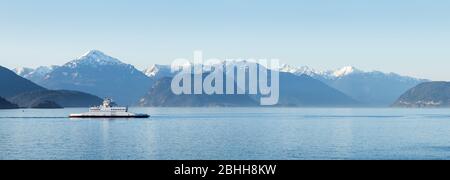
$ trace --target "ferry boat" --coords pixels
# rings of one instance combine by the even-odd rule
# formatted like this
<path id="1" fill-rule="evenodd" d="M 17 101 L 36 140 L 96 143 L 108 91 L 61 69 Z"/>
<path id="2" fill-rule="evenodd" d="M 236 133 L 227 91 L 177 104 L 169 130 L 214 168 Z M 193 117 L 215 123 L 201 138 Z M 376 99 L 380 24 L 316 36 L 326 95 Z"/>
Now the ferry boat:
<path id="1" fill-rule="evenodd" d="M 95 107 L 91 107 L 87 113 L 75 114 L 70 114 L 69 117 L 72 118 L 149 118 L 150 116 L 146 114 L 139 114 L 128 112 L 128 107 L 117 107 L 113 105 L 113 101 L 108 98 L 104 100 L 102 105 Z"/>

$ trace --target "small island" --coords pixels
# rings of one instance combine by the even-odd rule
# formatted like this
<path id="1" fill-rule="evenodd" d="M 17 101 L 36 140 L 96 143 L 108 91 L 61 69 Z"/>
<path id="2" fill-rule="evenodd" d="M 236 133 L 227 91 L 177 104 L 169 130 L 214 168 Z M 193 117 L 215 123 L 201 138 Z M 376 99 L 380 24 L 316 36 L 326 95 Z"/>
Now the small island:
<path id="1" fill-rule="evenodd" d="M 39 109 L 63 109 L 63 107 L 56 103 L 52 101 L 44 100 L 46 101 L 35 102 L 37 103 L 32 104 L 30 108 Z"/>
<path id="2" fill-rule="evenodd" d="M 411 89 L 402 95 L 393 105 L 393 107 L 421 108 L 439 108 L 450 107 L 450 82 L 444 82 L 429 82 L 423 83 Z"/>
<path id="3" fill-rule="evenodd" d="M 19 107 L 17 105 L 10 102 L 6 100 L 1 97 L 0 98 L 0 109 L 14 109 Z"/>

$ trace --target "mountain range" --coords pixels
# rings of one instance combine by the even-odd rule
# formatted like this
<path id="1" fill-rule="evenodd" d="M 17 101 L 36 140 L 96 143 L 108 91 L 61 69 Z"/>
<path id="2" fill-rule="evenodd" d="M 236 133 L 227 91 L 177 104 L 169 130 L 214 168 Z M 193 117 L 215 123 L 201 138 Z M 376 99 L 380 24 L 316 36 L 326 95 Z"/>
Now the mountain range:
<path id="1" fill-rule="evenodd" d="M 344 107 L 361 105 L 360 103 L 341 92 L 317 80 L 306 75 L 302 75 L 298 76 L 290 73 L 280 72 L 280 95 L 278 104 L 275 106 L 323 107 Z M 146 71 L 151 78 L 156 78 L 156 83 L 148 95 L 141 100 L 140 106 L 174 106 L 178 107 L 195 106 L 260 106 L 260 94 L 252 95 L 205 95 L 205 92 L 201 95 L 177 95 L 173 94 L 170 87 L 173 74 L 167 73 L 159 76 L 159 72 L 169 72 L 168 67 L 159 65 L 151 68 L 156 71 Z M 233 72 L 236 68 L 245 69 L 252 64 L 244 62 L 239 62 L 227 63 L 223 62 L 219 66 L 223 66 L 226 72 Z M 225 79 L 232 79 L 225 76 L 232 73 L 224 73 Z M 205 78 L 208 74 L 208 72 L 202 77 Z M 257 63 L 252 65 L 258 66 Z M 246 86 L 248 88 L 248 80 Z M 155 67 L 160 68 L 155 70 Z M 156 77 L 163 77 L 159 79 Z"/>
<path id="2" fill-rule="evenodd" d="M 336 89 L 365 104 L 369 106 L 376 106 L 385 107 L 391 104 L 402 94 L 409 89 L 423 82 L 430 81 L 423 79 L 419 79 L 406 76 L 402 76 L 394 73 L 385 73 L 377 71 L 366 72 L 350 66 L 341 68 L 336 70 L 322 71 L 318 71 L 305 66 L 298 68 L 286 65 L 283 65 L 279 70 L 283 72 L 289 72 L 298 75 L 307 75 L 319 80 Z"/>
<path id="3" fill-rule="evenodd" d="M 251 96 L 247 97 L 195 96 L 172 96 L 168 82 L 174 75 L 169 65 L 153 65 L 143 71 L 139 71 L 133 66 L 122 62 L 97 50 L 93 50 L 78 58 L 60 66 L 40 67 L 36 69 L 24 68 L 13 69 L 17 74 L 34 82 L 47 89 L 61 89 L 85 92 L 101 97 L 110 97 L 116 100 L 120 105 L 164 106 L 253 106 L 256 98 Z M 385 73 L 378 71 L 366 72 L 350 66 L 335 70 L 323 71 L 318 71 L 308 67 L 298 67 L 283 65 L 274 70 L 281 71 L 280 106 L 349 106 L 353 105 L 374 107 L 390 107 L 403 93 L 419 84 L 430 80 L 414 78 L 393 73 Z M 237 67 L 242 67 L 242 62 L 234 62 Z M 322 92 L 308 95 L 308 92 Z M 240 104 L 238 99 L 242 100 Z"/>
<path id="4" fill-rule="evenodd" d="M 336 70 L 318 71 L 306 66 L 301 67 L 297 67 L 286 65 L 281 65 L 278 69 L 279 71 L 300 76 L 306 75 L 322 82 L 329 86 L 338 90 L 356 100 L 365 106 L 385 107 L 389 106 L 396 101 L 399 96 L 409 89 L 423 82 L 426 82 L 430 80 L 414 78 L 406 76 L 402 76 L 394 73 L 385 73 L 377 71 L 366 72 L 350 66 L 341 68 Z M 170 72 L 170 65 L 153 65 L 144 71 L 147 76 L 156 80 L 163 77 L 171 77 L 175 74 Z"/>

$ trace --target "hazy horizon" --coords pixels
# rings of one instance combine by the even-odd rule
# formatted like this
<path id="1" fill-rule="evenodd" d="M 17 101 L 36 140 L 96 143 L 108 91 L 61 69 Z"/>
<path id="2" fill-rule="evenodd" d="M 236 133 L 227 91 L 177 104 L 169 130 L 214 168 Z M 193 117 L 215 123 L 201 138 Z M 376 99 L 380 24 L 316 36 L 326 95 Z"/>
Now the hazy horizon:
<path id="1" fill-rule="evenodd" d="M 446 81 L 450 80 L 449 62 L 450 34 L 450 2 L 442 0 L 433 1 L 417 0 L 413 1 L 401 0 L 395 2 L 384 0 L 379 1 L 357 0 L 331 1 L 327 0 L 315 1 L 253 1 L 240 1 L 236 0 L 213 2 L 200 0 L 188 1 L 177 0 L 163 1 L 108 1 L 104 0 L 90 1 L 62 2 L 55 0 L 46 0 L 38 1 L 24 0 L 12 1 L 0 0 L 0 51 L 0 65 L 8 68 L 25 67 L 35 67 L 43 65 L 61 65 L 82 55 L 92 49 L 100 50 L 126 63 L 134 65 L 141 70 L 153 64 L 170 64 L 175 58 L 191 58 L 194 50 L 203 50 L 205 58 L 268 58 L 276 58 L 287 64 L 295 66 L 307 66 L 320 70 L 337 69 L 346 66 L 353 66 L 365 71 L 377 70 L 388 73 L 392 72 L 413 77 Z"/>

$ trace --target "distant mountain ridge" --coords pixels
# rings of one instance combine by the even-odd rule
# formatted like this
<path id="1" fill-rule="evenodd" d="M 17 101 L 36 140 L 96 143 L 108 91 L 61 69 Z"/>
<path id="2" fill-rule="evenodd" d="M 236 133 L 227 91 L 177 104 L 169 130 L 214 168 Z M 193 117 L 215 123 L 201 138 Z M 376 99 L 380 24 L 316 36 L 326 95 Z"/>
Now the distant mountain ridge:
<path id="1" fill-rule="evenodd" d="M 288 106 L 297 107 L 348 107 L 358 105 L 360 105 L 360 103 L 340 92 L 332 88 L 321 82 L 306 75 L 299 76 L 288 73 L 280 72 L 280 96 L 278 104 L 274 106 L 280 106 L 284 107 Z M 198 107 L 221 106 L 243 107 L 252 106 L 260 106 L 260 94 L 253 95 L 249 94 L 243 95 L 184 95 L 176 95 L 171 92 L 171 78 L 167 76 L 158 80 L 157 80 L 152 89 L 141 101 L 140 106 L 147 106 L 180 107 L 187 107 L 191 106 Z M 226 71 L 230 71 L 232 67 L 239 68 L 245 68 L 248 62 L 242 62 L 238 65 L 234 64 L 230 65 L 222 64 L 226 69 Z M 159 68 L 169 68 L 166 66 L 159 66 Z M 204 78 L 209 74 L 207 72 L 204 76 Z"/>
<path id="2" fill-rule="evenodd" d="M 339 69 L 333 70 L 320 71 L 306 66 L 297 67 L 284 64 L 279 67 L 279 71 L 282 72 L 287 72 L 298 75 L 304 75 L 302 74 L 308 75 L 312 77 L 319 77 L 327 79 L 335 79 L 339 78 L 355 73 L 364 73 L 364 72 L 352 66 L 346 66 Z"/>
<path id="3" fill-rule="evenodd" d="M 15 96 L 15 95 L 27 92 L 44 90 L 46 89 L 26 79 L 19 76 L 10 70 L 1 66 L 0 67 L 0 97 L 7 98 Z"/>
<path id="4" fill-rule="evenodd" d="M 8 99 L 12 102 L 22 107 L 29 108 L 33 108 L 39 105 L 39 104 L 51 102 L 56 104 L 62 107 L 90 107 L 98 105 L 102 103 L 102 99 L 93 95 L 85 93 L 75 91 L 61 90 L 47 90 L 43 91 L 36 91 L 24 93 L 15 96 Z"/>
<path id="5" fill-rule="evenodd" d="M 323 71 L 318 71 L 308 67 L 295 68 L 287 65 L 280 66 L 280 71 L 285 72 L 289 72 L 297 75 L 301 75 L 305 74 L 319 80 L 336 89 L 369 106 L 374 106 L 387 107 L 393 103 L 399 96 L 409 89 L 423 82 L 430 81 L 423 79 L 419 79 L 406 76 L 402 76 L 394 73 L 385 73 L 378 71 L 366 72 L 350 66 L 335 70 Z"/>
<path id="6" fill-rule="evenodd" d="M 306 75 L 318 80 L 340 91 L 358 101 L 364 104 L 364 106 L 373 106 L 388 107 L 403 93 L 409 89 L 423 82 L 427 82 L 429 80 L 413 78 L 407 76 L 403 76 L 393 73 L 385 73 L 378 71 L 366 72 L 351 66 L 344 67 L 336 70 L 320 71 L 314 69 L 306 66 L 298 67 L 291 66 L 284 64 L 277 69 L 281 72 L 294 74 L 298 76 Z M 171 68 L 169 65 L 154 65 L 144 71 L 145 74 L 152 78 L 158 79 L 161 77 L 171 77 L 175 74 L 170 72 Z"/>
<path id="7" fill-rule="evenodd" d="M 427 83 L 422 83 L 404 93 L 392 106 L 395 107 L 419 107 L 417 108 L 426 107 L 450 107 L 450 82 L 425 82 Z"/>
<path id="8" fill-rule="evenodd" d="M 45 107 L 87 107 L 91 105 L 99 104 L 101 101 L 101 99 L 95 96 L 88 94 L 80 92 L 75 91 L 53 90 L 48 90 L 24 78 L 19 76 L 10 70 L 0 66 L 0 84 L 2 84 L 0 87 L 0 96 L 6 98 L 9 102 L 2 98 L 1 105 L 0 106 L 4 107 L 15 108 L 20 107 L 24 108 Z M 14 105 L 17 104 L 18 106 Z"/>
<path id="9" fill-rule="evenodd" d="M 116 58 L 109 56 L 98 50 L 93 50 L 80 57 L 61 66 L 57 66 L 47 74 L 46 74 L 44 78 L 37 82 L 44 87 L 51 89 L 62 89 L 80 91 L 96 95 L 102 97 L 107 97 L 114 98 L 120 105 L 133 105 L 137 103 L 141 97 L 145 95 L 152 85 L 152 79 L 148 77 L 143 73 L 131 65 L 123 63 Z"/>
<path id="10" fill-rule="evenodd" d="M 36 69 L 23 67 L 21 68 L 16 68 L 12 69 L 14 72 L 20 76 L 25 78 L 37 84 L 39 84 L 41 81 L 45 79 L 47 74 L 54 70 L 54 69 L 58 67 L 59 66 L 41 66 L 37 68 Z"/>
<path id="11" fill-rule="evenodd" d="M 346 66 L 338 69 L 322 71 L 316 70 L 307 66 L 297 67 L 292 66 L 285 64 L 284 64 L 279 67 L 280 72 L 288 72 L 293 74 L 300 75 L 305 74 L 314 77 L 325 79 L 337 79 L 342 78 L 348 76 L 360 74 L 370 75 L 387 76 L 394 78 L 398 80 L 407 81 L 429 81 L 425 79 L 420 79 L 407 76 L 403 76 L 395 73 L 386 73 L 379 71 L 364 71 L 352 66 Z"/>

